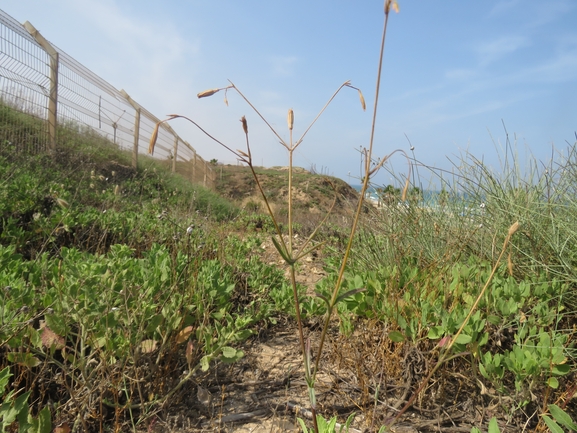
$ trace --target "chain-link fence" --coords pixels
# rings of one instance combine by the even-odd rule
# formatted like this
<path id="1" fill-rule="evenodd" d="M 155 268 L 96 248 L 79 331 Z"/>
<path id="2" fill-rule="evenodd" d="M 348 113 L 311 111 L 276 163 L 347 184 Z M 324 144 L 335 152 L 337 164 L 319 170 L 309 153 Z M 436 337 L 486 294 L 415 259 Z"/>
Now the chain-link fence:
<path id="1" fill-rule="evenodd" d="M 150 136 L 159 119 L 132 99 L 126 92 L 118 90 L 49 42 L 28 22 L 21 24 L 0 9 L 0 146 L 11 146 L 19 151 L 34 153 L 56 148 L 59 128 L 90 128 L 122 148 L 132 152 L 133 167 L 136 167 L 139 153 L 147 153 Z M 167 124 L 163 124 L 159 132 L 154 158 L 166 161 L 170 168 L 194 183 L 200 183 L 208 187 L 214 187 L 215 174 L 211 166 Z M 40 122 L 28 122 L 30 116 L 37 118 Z M 7 115 L 12 117 L 8 123 Z"/>

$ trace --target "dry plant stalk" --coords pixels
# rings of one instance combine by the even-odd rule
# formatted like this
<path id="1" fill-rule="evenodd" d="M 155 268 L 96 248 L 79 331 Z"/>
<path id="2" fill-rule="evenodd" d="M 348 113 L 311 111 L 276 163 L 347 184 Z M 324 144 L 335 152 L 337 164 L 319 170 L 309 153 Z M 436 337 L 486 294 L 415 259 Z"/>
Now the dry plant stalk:
<path id="1" fill-rule="evenodd" d="M 449 360 L 462 355 L 460 354 L 449 356 L 451 349 L 462 332 L 470 319 L 476 310 L 479 303 L 483 297 L 493 278 L 510 244 L 511 239 L 514 234 L 520 227 L 520 223 L 516 220 L 509 228 L 500 253 L 496 261 L 488 278 L 466 317 L 457 332 L 452 337 L 447 345 L 443 346 L 443 350 L 438 360 L 435 365 L 423 380 L 419 387 L 405 405 L 386 426 L 391 427 L 413 404 L 417 397 L 426 386 L 439 367 L 444 363 Z"/>
<path id="2" fill-rule="evenodd" d="M 196 123 L 188 117 L 174 114 L 157 123 L 150 140 L 149 153 L 153 154 L 159 128 L 163 123 L 179 118 L 187 119 L 208 137 L 228 150 L 237 157 L 239 161 L 246 163 L 251 171 L 276 231 L 276 237 L 272 237 L 272 241 L 281 256 L 289 267 L 289 272 L 294 298 L 300 345 L 305 367 L 305 377 L 308 387 L 315 432 L 318 432 L 316 413 L 315 382 L 327 332 L 333 311 L 339 301 L 364 289 L 356 289 L 343 294 L 339 293 L 341 288 L 355 232 L 358 226 L 364 203 L 364 199 L 370 180 L 398 149 L 385 157 L 371 168 L 377 111 L 379 96 L 385 41 L 390 10 L 399 11 L 397 0 L 385 0 L 384 11 L 385 15 L 378 66 L 375 101 L 373 111 L 369 147 L 362 152 L 365 159 L 365 164 L 363 182 L 347 245 L 344 253 L 336 282 L 329 299 L 319 295 L 327 305 L 326 319 L 316 353 L 314 367 L 312 361 L 310 341 L 305 342 L 296 282 L 296 272 L 295 265 L 300 259 L 323 244 L 314 244 L 309 247 L 318 231 L 327 220 L 336 202 L 337 197 L 336 193 L 332 204 L 325 216 L 298 251 L 293 251 L 293 166 L 293 154 L 309 131 L 340 91 L 346 87 L 357 90 L 362 108 L 366 111 L 366 101 L 360 89 L 351 85 L 350 81 L 344 82 L 334 93 L 298 139 L 293 140 L 294 113 L 292 109 L 288 109 L 287 122 L 289 133 L 289 140 L 285 141 L 253 104 L 230 80 L 228 86 L 206 90 L 197 94 L 198 98 L 208 97 L 225 90 L 225 102 L 228 106 L 226 91 L 235 90 L 269 128 L 278 139 L 281 145 L 287 149 L 289 156 L 288 185 L 288 240 L 286 241 L 253 166 L 248 129 L 248 123 L 245 116 L 240 119 L 246 140 L 246 151 L 232 149 L 209 134 Z M 404 200 L 411 179 L 407 176 L 403 194 Z"/>

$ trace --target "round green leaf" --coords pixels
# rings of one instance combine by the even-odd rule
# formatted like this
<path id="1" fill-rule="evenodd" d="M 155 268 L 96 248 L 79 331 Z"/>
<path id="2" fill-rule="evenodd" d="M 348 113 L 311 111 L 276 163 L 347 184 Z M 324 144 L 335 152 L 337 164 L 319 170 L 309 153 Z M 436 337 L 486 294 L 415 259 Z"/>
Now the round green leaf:
<path id="1" fill-rule="evenodd" d="M 455 342 L 458 344 L 467 344 L 471 342 L 472 341 L 472 337 L 468 335 L 464 334 L 460 334 L 456 339 Z"/>
<path id="2" fill-rule="evenodd" d="M 557 389 L 559 385 L 559 383 L 558 379 L 554 377 L 550 377 L 548 381 L 548 386 L 554 389 Z"/>

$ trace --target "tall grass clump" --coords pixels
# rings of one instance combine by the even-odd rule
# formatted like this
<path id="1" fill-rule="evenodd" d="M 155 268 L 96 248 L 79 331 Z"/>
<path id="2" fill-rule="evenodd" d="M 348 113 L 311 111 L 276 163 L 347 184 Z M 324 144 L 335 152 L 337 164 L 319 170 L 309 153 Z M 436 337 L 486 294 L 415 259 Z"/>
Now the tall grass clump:
<path id="1" fill-rule="evenodd" d="M 577 234 L 575 219 L 576 204 L 575 193 L 577 186 L 575 166 L 577 143 L 567 148 L 567 153 L 555 153 L 552 159 L 545 163 L 529 155 L 527 162 L 522 163 L 513 146 L 508 142 L 504 153 L 501 157 L 501 165 L 496 169 L 488 166 L 469 152 L 454 164 L 453 172 L 449 177 L 441 175 L 433 168 L 431 170 L 439 180 L 431 185 L 432 192 L 427 200 L 401 200 L 399 191 L 394 195 L 385 197 L 380 208 L 373 212 L 358 235 L 363 247 L 355 250 L 355 263 L 359 266 L 375 267 L 384 262 L 400 264 L 406 260 L 422 267 L 441 266 L 458 262 L 466 263 L 470 258 L 495 262 L 506 230 L 512 221 L 519 221 L 521 228 L 507 255 L 507 260 L 515 265 L 510 270 L 520 277 L 542 272 L 568 282 L 575 282 L 576 256 L 574 245 Z"/>
<path id="2" fill-rule="evenodd" d="M 562 153 L 555 153 L 549 162 L 542 162 L 530 155 L 526 164 L 522 164 L 514 147 L 507 141 L 505 151 L 498 171 L 492 170 L 472 155 L 468 154 L 461 161 L 458 185 L 472 200 L 482 206 L 482 211 L 478 218 L 479 223 L 483 225 L 483 242 L 480 246 L 479 254 L 488 259 L 494 256 L 493 242 L 488 234 L 493 233 L 508 219 L 517 219 L 523 227 L 510 252 L 510 259 L 515 265 L 514 272 L 521 276 L 537 272 L 545 272 L 549 275 L 573 283 L 577 283 L 577 252 L 574 247 L 577 240 L 577 201 L 575 193 L 577 189 L 577 174 L 575 170 L 577 143 L 568 147 L 566 156 Z"/>
<path id="3" fill-rule="evenodd" d="M 368 317 L 378 317 L 390 324 L 393 338 L 418 344 L 435 341 L 442 353 L 435 370 L 448 355 L 447 346 L 466 356 L 473 354 L 469 363 L 473 374 L 480 373 L 481 392 L 486 393 L 485 383 L 493 386 L 500 397 L 509 396 L 513 402 L 509 414 L 511 418 L 523 411 L 526 424 L 535 426 L 550 418 L 547 414 L 559 414 L 557 406 L 549 404 L 556 398 L 566 408 L 572 392 L 569 374 L 575 363 L 574 332 L 577 307 L 575 300 L 577 253 L 575 246 L 577 221 L 575 194 L 577 183 L 575 167 L 576 145 L 569 146 L 566 152 L 555 153 L 551 161 L 544 163 L 531 156 L 523 163 L 508 140 L 498 169 L 489 167 L 468 152 L 454 166 L 452 176 L 448 179 L 432 168 L 433 174 L 441 180 L 433 201 L 412 203 L 398 194 L 373 212 L 358 234 L 359 243 L 354 245 L 349 277 L 366 286 L 366 291 L 347 303 L 341 319 L 347 321 L 349 311 L 360 312 Z M 515 236 L 511 235 L 511 222 L 515 222 Z"/>

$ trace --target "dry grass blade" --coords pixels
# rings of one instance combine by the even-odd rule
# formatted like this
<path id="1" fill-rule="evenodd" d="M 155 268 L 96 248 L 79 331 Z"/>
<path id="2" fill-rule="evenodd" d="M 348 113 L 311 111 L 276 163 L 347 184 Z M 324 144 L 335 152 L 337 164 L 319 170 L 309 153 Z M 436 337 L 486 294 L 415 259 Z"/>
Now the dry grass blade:
<path id="1" fill-rule="evenodd" d="M 344 85 L 347 87 L 354 89 L 358 91 L 359 97 L 363 111 L 366 111 L 366 103 L 364 97 L 361 90 L 358 88 L 350 84 L 350 81 L 349 81 Z"/>
<path id="2" fill-rule="evenodd" d="M 155 145 L 158 139 L 158 134 L 160 126 L 164 123 L 170 120 L 172 120 L 178 118 L 185 118 L 186 120 L 186 117 L 180 115 L 174 114 L 168 114 L 167 119 L 157 122 L 154 129 L 150 139 L 148 153 L 149 154 L 153 155 L 154 151 Z"/>
<path id="3" fill-rule="evenodd" d="M 407 176 L 406 181 L 404 187 L 402 191 L 401 201 L 406 201 L 406 199 L 410 182 L 409 176 Z"/>

